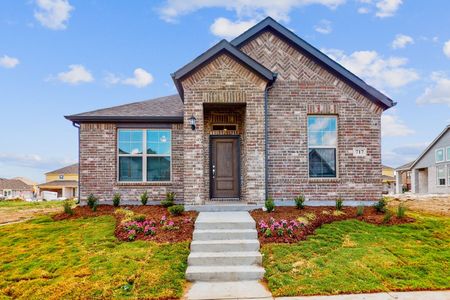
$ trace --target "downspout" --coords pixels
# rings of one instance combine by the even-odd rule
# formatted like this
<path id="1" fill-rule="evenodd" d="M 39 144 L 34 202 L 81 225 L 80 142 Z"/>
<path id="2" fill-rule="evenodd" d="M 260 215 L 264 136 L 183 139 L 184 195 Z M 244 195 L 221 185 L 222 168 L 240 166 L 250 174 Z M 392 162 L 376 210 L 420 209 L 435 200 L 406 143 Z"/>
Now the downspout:
<path id="1" fill-rule="evenodd" d="M 79 123 L 73 122 L 72 121 L 72 125 L 76 128 L 78 129 L 78 203 L 81 204 L 81 200 L 80 195 L 81 195 L 80 190 L 80 127 L 81 127 Z"/>
<path id="2" fill-rule="evenodd" d="M 267 201 L 268 195 L 268 178 L 269 174 L 268 169 L 268 145 L 269 141 L 268 139 L 269 135 L 268 131 L 269 127 L 268 106 L 268 94 L 270 89 L 272 89 L 274 83 L 277 77 L 277 73 L 274 73 L 273 79 L 266 87 L 264 93 L 264 117 L 265 139 L 265 158 L 264 162 L 265 166 L 265 175 L 265 198 Z"/>

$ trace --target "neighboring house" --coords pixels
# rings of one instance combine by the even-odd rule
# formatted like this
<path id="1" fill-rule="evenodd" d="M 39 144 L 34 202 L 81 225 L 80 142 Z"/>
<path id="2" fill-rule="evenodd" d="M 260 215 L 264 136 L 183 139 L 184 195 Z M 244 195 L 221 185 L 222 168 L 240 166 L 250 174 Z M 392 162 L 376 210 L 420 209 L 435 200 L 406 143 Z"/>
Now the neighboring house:
<path id="1" fill-rule="evenodd" d="M 411 174 L 410 167 L 413 163 L 413 161 L 405 164 L 395 169 L 396 185 L 396 193 L 408 192 L 411 191 Z M 400 176 L 399 181 L 400 179 L 401 185 L 402 186 L 397 186 L 397 176 Z"/>
<path id="2" fill-rule="evenodd" d="M 38 183 L 29 179 L 25 177 L 16 177 L 12 179 L 17 179 L 22 181 L 26 184 L 30 186 L 32 186 L 33 190 L 33 191 L 36 195 L 38 192 Z"/>
<path id="3" fill-rule="evenodd" d="M 437 137 L 423 152 L 416 160 L 410 163 L 396 169 L 396 173 L 400 175 L 410 171 L 411 177 L 411 192 L 423 194 L 450 194 L 450 125 L 448 125 Z M 396 186 L 401 188 L 403 176 L 398 176 L 397 176 Z M 401 193 L 400 188 L 397 188 L 397 193 Z"/>
<path id="4" fill-rule="evenodd" d="M 394 168 L 387 166 L 383 165 L 382 168 L 383 191 L 383 193 L 387 194 L 391 194 L 395 192 L 395 181 L 396 183 L 395 176 L 394 172 L 395 174 Z"/>
<path id="5" fill-rule="evenodd" d="M 0 199 L 33 199 L 33 187 L 25 183 L 21 180 L 17 179 L 8 179 L 0 178 Z"/>
<path id="6" fill-rule="evenodd" d="M 151 200 L 160 201 L 168 191 L 176 192 L 176 198 L 187 204 L 218 203 L 222 200 L 262 204 L 268 196 L 278 200 L 290 200 L 303 193 L 308 200 L 333 200 L 339 197 L 349 200 L 378 200 L 382 193 L 382 174 L 380 145 L 381 133 L 380 119 L 383 111 L 395 105 L 392 100 L 372 87 L 271 18 L 267 18 L 230 42 L 223 40 L 171 75 L 179 94 L 74 115 L 66 116 L 79 130 L 80 162 L 80 197 L 84 201 L 91 193 L 103 200 L 111 200 L 114 193 L 121 192 L 123 199 L 136 200 L 146 190 Z"/>
<path id="7" fill-rule="evenodd" d="M 46 182 L 39 185 L 40 194 L 44 191 L 49 191 L 58 193 L 58 197 L 69 198 L 78 198 L 78 164 L 73 164 L 47 173 L 46 174 Z"/>

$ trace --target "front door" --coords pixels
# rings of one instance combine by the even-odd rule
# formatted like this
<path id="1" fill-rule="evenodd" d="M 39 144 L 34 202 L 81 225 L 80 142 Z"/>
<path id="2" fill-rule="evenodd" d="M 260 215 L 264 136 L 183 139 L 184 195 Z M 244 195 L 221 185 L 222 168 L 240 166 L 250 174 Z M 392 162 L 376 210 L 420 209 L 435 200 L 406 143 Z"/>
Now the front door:
<path id="1" fill-rule="evenodd" d="M 239 198 L 240 187 L 239 184 L 240 159 L 239 140 L 239 136 L 211 136 L 210 167 L 211 198 Z"/>

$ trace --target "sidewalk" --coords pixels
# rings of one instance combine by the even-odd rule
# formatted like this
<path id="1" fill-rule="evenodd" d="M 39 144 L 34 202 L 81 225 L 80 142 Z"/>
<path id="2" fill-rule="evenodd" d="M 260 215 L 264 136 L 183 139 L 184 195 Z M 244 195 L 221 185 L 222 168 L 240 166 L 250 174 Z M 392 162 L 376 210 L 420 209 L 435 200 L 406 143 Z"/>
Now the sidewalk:
<path id="1" fill-rule="evenodd" d="M 327 296 L 315 296 L 293 297 L 286 297 L 274 298 L 280 300 L 450 300 L 450 291 L 416 291 L 414 292 L 392 292 L 384 293 L 362 294 L 343 295 Z"/>

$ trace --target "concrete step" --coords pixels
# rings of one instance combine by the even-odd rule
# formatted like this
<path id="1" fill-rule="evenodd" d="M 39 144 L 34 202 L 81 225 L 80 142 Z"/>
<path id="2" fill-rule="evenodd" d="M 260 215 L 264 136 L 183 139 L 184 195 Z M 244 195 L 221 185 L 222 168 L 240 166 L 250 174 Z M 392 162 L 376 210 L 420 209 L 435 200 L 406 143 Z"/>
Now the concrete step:
<path id="1" fill-rule="evenodd" d="M 195 240 L 191 242 L 191 253 L 194 252 L 241 252 L 254 251 L 258 251 L 260 246 L 259 241 L 255 239 L 253 240 L 247 240 L 220 240 L 198 241 Z"/>
<path id="2" fill-rule="evenodd" d="M 230 281 L 253 280 L 258 280 L 263 278 L 264 274 L 264 268 L 257 266 L 188 266 L 186 273 L 186 279 L 190 281 Z"/>
<path id="3" fill-rule="evenodd" d="M 255 299 L 273 300 L 271 293 L 259 282 L 255 280 L 256 281 L 243 281 L 235 282 L 237 281 L 219 282 L 197 282 L 192 285 L 186 296 L 187 300 L 200 300 L 223 299 L 248 299 L 257 300 Z"/>
<path id="4" fill-rule="evenodd" d="M 248 212 L 241 212 L 204 212 L 200 213 L 195 223 L 195 229 L 203 230 L 226 229 L 255 229 L 256 225 L 254 220 Z"/>
<path id="5" fill-rule="evenodd" d="M 193 236 L 193 240 L 219 240 L 240 239 L 257 239 L 257 231 L 254 229 L 199 229 L 194 231 Z"/>
<path id="6" fill-rule="evenodd" d="M 198 252 L 190 253 L 188 260 L 188 265 L 191 266 L 227 266 L 225 265 L 231 266 L 242 265 L 240 266 L 251 265 L 260 265 L 262 262 L 262 256 L 259 252 L 253 251 L 247 252 Z"/>

